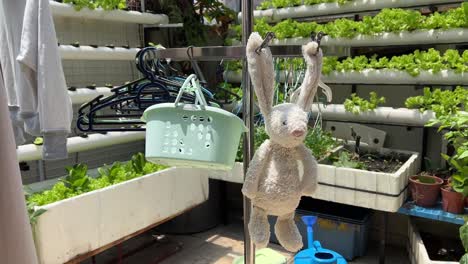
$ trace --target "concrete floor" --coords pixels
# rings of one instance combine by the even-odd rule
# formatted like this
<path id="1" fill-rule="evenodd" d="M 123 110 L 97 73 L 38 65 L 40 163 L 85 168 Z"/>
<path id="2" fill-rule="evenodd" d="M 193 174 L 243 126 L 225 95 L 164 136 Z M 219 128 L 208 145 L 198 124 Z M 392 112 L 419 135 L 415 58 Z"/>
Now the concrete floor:
<path id="1" fill-rule="evenodd" d="M 121 263 L 130 264 L 152 264 L 156 263 L 167 264 L 231 264 L 236 257 L 242 256 L 243 250 L 243 231 L 241 223 L 224 226 L 220 226 L 205 232 L 191 235 L 180 235 L 158 236 L 153 232 L 149 232 L 128 241 L 122 244 L 120 252 L 118 246 L 110 249 L 96 256 L 95 263 L 100 264 L 106 264 L 119 263 L 117 259 L 120 253 L 125 257 Z M 409 264 L 407 253 L 405 249 L 399 248 L 387 247 L 387 254 L 386 263 Z M 377 243 L 369 243 L 370 247 L 366 256 L 358 258 L 349 263 L 358 264 L 378 264 L 378 253 L 377 248 L 373 247 Z M 276 250 L 288 258 L 288 263 L 293 263 L 292 254 L 282 250 L 280 246 L 271 243 L 269 247 Z M 130 252 L 139 247 L 143 249 L 125 256 L 126 252 Z M 87 260 L 84 264 L 91 264 L 92 260 Z M 157 243 L 155 237 L 159 238 Z"/>

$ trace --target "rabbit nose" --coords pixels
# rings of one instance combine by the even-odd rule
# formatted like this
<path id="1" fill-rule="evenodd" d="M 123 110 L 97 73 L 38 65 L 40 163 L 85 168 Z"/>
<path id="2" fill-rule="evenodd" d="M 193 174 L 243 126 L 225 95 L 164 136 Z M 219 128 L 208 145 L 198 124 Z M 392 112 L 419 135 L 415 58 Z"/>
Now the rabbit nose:
<path id="1" fill-rule="evenodd" d="M 299 137 L 303 136 L 305 132 L 303 131 L 305 130 L 301 130 L 297 129 L 293 131 L 292 132 L 291 134 L 295 137 Z"/>

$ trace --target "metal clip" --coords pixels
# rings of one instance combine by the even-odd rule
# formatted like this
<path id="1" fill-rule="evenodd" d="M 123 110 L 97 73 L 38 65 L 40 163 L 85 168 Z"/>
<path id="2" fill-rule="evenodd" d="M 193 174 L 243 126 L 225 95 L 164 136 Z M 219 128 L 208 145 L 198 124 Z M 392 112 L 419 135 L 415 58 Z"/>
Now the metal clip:
<path id="1" fill-rule="evenodd" d="M 323 36 L 325 36 L 325 34 L 321 31 L 316 34 L 314 33 L 316 32 L 312 32 L 311 35 L 311 40 L 317 42 L 317 43 L 320 48 L 320 43 Z"/>
<path id="2" fill-rule="evenodd" d="M 262 43 L 255 51 L 258 55 L 260 53 L 261 49 L 265 48 L 274 37 L 275 39 L 275 34 L 272 32 L 268 32 L 265 37 L 263 42 Z"/>

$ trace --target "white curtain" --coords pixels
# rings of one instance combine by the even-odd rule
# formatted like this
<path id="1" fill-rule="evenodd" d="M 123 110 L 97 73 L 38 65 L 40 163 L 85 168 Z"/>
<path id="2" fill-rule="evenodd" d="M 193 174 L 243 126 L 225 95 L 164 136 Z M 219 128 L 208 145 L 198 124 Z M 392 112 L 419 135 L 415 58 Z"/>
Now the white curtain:
<path id="1" fill-rule="evenodd" d="M 38 264 L 31 228 L 27 214 L 22 185 L 21 175 L 19 169 L 16 153 L 16 147 L 7 104 L 6 92 L 0 68 L 0 144 L 1 148 L 0 163 L 0 263 L 5 264 Z"/>

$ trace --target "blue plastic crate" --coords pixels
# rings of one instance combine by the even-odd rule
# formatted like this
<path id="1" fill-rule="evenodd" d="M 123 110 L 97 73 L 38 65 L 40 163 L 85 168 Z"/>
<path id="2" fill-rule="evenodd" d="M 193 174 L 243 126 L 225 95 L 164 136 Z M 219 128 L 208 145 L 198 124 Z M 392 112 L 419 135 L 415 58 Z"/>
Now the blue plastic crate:
<path id="1" fill-rule="evenodd" d="M 314 240 L 320 241 L 323 247 L 335 251 L 348 260 L 352 260 L 357 257 L 365 255 L 367 249 L 367 245 L 370 223 L 370 218 L 372 211 L 368 209 L 340 204 L 317 200 L 307 197 L 303 197 L 298 210 L 296 210 L 296 223 L 303 239 L 304 247 L 307 245 L 307 226 L 302 222 L 301 217 L 305 215 L 314 215 L 318 217 L 318 222 L 313 226 L 314 236 Z M 271 235 L 270 241 L 274 243 L 279 243 L 274 233 L 274 226 L 277 217 L 269 216 Z"/>

